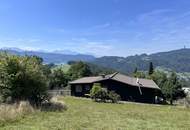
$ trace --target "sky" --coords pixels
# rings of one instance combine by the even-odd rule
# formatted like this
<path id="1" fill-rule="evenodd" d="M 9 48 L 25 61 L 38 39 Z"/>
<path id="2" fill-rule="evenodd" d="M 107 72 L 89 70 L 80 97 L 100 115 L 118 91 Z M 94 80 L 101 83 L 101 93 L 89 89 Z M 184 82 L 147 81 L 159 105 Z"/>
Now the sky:
<path id="1" fill-rule="evenodd" d="M 62 50 L 67 50 L 82 53 L 92 54 L 96 56 L 126 56 L 145 53 L 147 54 L 183 48 L 185 46 L 189 48 L 190 46 L 190 0 L 0 0 L 0 48 L 5 47 L 15 47 L 27 50 L 43 50 L 47 51 Z"/>

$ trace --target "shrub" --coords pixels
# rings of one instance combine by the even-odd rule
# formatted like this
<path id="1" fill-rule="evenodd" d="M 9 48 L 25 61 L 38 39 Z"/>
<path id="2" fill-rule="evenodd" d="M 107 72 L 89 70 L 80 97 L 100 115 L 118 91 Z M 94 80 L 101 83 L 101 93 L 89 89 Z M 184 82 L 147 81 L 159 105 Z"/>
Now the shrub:
<path id="1" fill-rule="evenodd" d="M 58 102 L 57 97 L 55 97 L 50 100 L 50 101 L 42 103 L 41 108 L 42 111 L 62 111 L 67 110 L 67 107 L 65 103 L 61 101 L 59 101 Z"/>
<path id="2" fill-rule="evenodd" d="M 16 102 L 22 100 L 27 100 L 31 103 L 35 105 L 38 105 L 47 98 L 47 78 L 45 74 L 44 74 L 42 61 L 37 57 L 33 56 L 16 56 L 14 55 L 2 54 L 0 52 L 0 94 L 3 101 L 6 103 L 7 99 L 11 99 L 12 102 Z"/>
<path id="3" fill-rule="evenodd" d="M 90 92 L 90 95 L 93 100 L 97 101 L 106 102 L 106 100 L 111 100 L 112 103 L 117 103 L 120 99 L 120 95 L 119 95 L 113 91 L 108 91 L 103 88 L 100 87 L 102 86 L 98 83 L 94 84 Z"/>
<path id="4" fill-rule="evenodd" d="M 95 83 L 92 88 L 90 92 L 90 94 L 91 98 L 95 100 L 96 101 L 100 101 L 98 100 L 103 101 L 105 102 L 106 98 L 107 100 L 108 95 L 107 91 L 104 89 L 100 87 L 102 86 L 98 83 Z"/>
<path id="5" fill-rule="evenodd" d="M 108 94 L 109 98 L 112 102 L 113 103 L 117 103 L 120 99 L 120 95 L 119 95 L 113 91 L 109 91 Z"/>

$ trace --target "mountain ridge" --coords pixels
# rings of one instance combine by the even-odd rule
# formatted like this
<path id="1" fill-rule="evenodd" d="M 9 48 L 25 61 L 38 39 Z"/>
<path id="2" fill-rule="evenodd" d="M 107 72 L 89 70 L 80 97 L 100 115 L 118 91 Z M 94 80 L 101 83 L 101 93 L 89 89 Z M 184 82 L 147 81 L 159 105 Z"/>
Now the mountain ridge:
<path id="1" fill-rule="evenodd" d="M 0 50 L 0 51 L 4 51 L 11 54 L 18 55 L 22 55 L 20 56 L 27 55 L 36 55 L 42 58 L 43 58 L 44 62 L 48 64 L 49 63 L 62 64 L 68 63 L 67 62 L 72 60 L 73 61 L 77 60 L 78 62 L 78 60 L 87 61 L 91 61 L 95 59 L 95 57 L 91 55 L 83 54 L 66 54 L 51 52 L 38 51 L 28 50 L 23 50 L 18 48 L 14 49 L 16 48 L 3 48 L 1 49 Z"/>
<path id="2" fill-rule="evenodd" d="M 190 49 L 188 48 L 184 48 L 186 49 L 171 50 L 173 51 L 155 53 L 151 54 L 148 55 L 148 54 L 135 55 L 126 57 L 108 56 L 97 58 L 93 61 L 94 64 L 98 64 L 105 67 L 109 67 L 116 70 L 126 73 L 131 73 L 136 69 L 134 68 L 138 68 L 138 70 L 147 71 L 149 67 L 149 63 L 152 62 L 153 62 L 154 66 L 157 67 L 167 68 L 177 72 L 190 72 Z"/>
<path id="3" fill-rule="evenodd" d="M 0 49 L 0 51 L 5 51 L 12 54 L 21 55 L 35 55 L 39 56 L 43 58 L 45 63 L 49 63 L 62 64 L 66 63 L 69 61 L 79 61 L 79 60 L 92 63 L 103 67 L 110 68 L 123 73 L 132 73 L 135 69 L 136 68 L 139 70 L 143 71 L 147 71 L 149 67 L 149 62 L 153 62 L 155 68 L 157 67 L 169 69 L 178 72 L 190 72 L 190 48 L 186 48 L 175 50 L 165 52 L 161 52 L 150 54 L 143 53 L 143 54 L 124 57 L 118 56 L 105 56 L 97 58 L 95 56 L 82 54 L 77 54 L 73 55 L 69 54 L 61 54 L 53 52 L 30 51 L 29 51 L 16 48 L 10 49 L 6 48 L 4 49 Z"/>

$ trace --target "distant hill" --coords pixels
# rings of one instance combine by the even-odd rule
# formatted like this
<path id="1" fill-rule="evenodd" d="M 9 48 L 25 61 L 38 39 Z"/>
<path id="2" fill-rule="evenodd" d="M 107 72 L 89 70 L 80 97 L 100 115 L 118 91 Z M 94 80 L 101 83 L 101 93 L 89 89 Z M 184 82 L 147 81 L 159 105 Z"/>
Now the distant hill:
<path id="1" fill-rule="evenodd" d="M 12 54 L 19 55 L 35 55 L 40 57 L 43 58 L 44 62 L 47 63 L 63 64 L 68 62 L 69 61 L 79 61 L 77 60 L 86 61 L 91 61 L 95 59 L 95 57 L 91 55 L 82 54 L 62 54 L 64 53 L 59 51 L 53 52 L 37 51 L 28 51 L 16 48 L 3 48 L 1 49 L 0 50 L 1 51 L 5 51 Z M 68 53 L 68 51 L 66 52 Z"/>
<path id="2" fill-rule="evenodd" d="M 74 52 L 68 51 L 61 51 L 59 50 L 54 52 L 36 51 L 26 51 L 21 49 L 15 48 L 2 48 L 4 49 L 0 49 L 0 51 L 6 51 L 9 53 L 19 55 L 36 55 L 43 58 L 45 63 L 50 63 L 61 64 L 66 63 L 69 61 L 78 61 L 80 60 L 88 62 L 88 63 L 92 63 L 93 68 L 97 67 L 93 65 L 101 66 L 105 68 L 108 68 L 110 70 L 116 70 L 123 73 L 130 73 L 134 71 L 137 66 L 138 70 L 147 71 L 149 67 L 149 62 L 153 62 L 154 66 L 168 70 L 173 70 L 177 72 L 190 72 L 190 49 L 182 49 L 165 52 L 156 53 L 148 55 L 146 54 L 137 55 L 125 57 L 111 56 L 106 56 L 98 58 L 95 58 L 94 56 L 86 54 L 78 54 Z M 63 54 L 66 53 L 68 54 Z"/>
<path id="3" fill-rule="evenodd" d="M 125 73 L 130 73 L 134 71 L 137 66 L 138 70 L 146 71 L 149 67 L 149 63 L 152 62 L 153 62 L 154 66 L 176 71 L 179 72 L 190 72 L 190 49 L 178 49 L 180 50 L 175 50 L 166 52 L 162 52 L 148 55 L 146 54 L 137 55 L 133 56 L 125 57 L 109 56 L 105 56 L 100 58 L 96 58 L 92 63 L 100 65 L 106 67 L 112 68 L 118 71 Z"/>

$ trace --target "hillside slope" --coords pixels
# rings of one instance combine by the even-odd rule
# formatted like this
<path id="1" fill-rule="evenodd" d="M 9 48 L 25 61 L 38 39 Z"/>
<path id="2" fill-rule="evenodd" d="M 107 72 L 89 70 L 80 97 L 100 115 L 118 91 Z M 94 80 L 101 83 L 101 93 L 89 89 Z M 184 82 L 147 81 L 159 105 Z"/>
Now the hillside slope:
<path id="1" fill-rule="evenodd" d="M 125 57 L 107 56 L 95 59 L 93 62 L 93 63 L 106 67 L 112 68 L 116 70 L 120 71 L 124 73 L 129 73 L 133 72 L 136 67 L 140 70 L 146 71 L 148 69 L 150 61 L 151 62 L 153 62 L 154 66 L 157 67 L 161 67 L 173 70 L 179 72 L 190 72 L 190 49 L 178 49 L 180 50 L 175 50 L 167 52 L 162 52 L 148 55 L 146 54 L 131 56 L 124 58 Z"/>
<path id="2" fill-rule="evenodd" d="M 130 73 L 134 71 L 136 67 L 140 70 L 144 71 L 148 70 L 150 61 L 151 62 L 153 62 L 155 68 L 156 67 L 177 71 L 175 72 L 190 72 L 190 49 L 182 49 L 165 52 L 162 52 L 148 55 L 146 54 L 137 55 L 125 57 L 111 56 L 106 56 L 98 58 L 95 58 L 95 57 L 91 55 L 79 54 L 74 55 L 54 53 L 53 52 L 33 51 L 26 51 L 18 49 L 7 49 L 5 50 L 0 50 L 1 51 L 6 51 L 9 53 L 19 55 L 36 55 L 43 58 L 45 63 L 53 63 L 57 64 L 66 63 L 69 61 L 80 61 L 78 60 L 89 62 L 106 68 L 110 68 L 118 71 L 124 73 Z"/>

